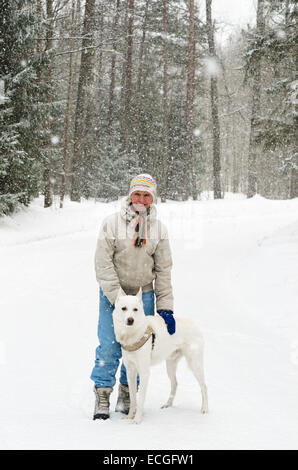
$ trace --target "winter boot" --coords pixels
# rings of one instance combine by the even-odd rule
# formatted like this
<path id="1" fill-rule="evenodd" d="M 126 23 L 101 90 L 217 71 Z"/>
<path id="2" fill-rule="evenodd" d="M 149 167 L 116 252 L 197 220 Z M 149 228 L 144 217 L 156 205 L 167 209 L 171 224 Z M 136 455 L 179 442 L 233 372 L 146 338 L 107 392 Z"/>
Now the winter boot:
<path id="1" fill-rule="evenodd" d="M 96 399 L 95 403 L 95 407 L 94 411 L 93 420 L 100 419 L 107 420 L 110 416 L 109 412 L 110 400 L 110 395 L 113 389 L 111 388 L 104 388 L 94 387 L 94 391 Z"/>
<path id="2" fill-rule="evenodd" d="M 116 412 L 122 412 L 123 414 L 127 414 L 129 413 L 130 403 L 129 389 L 127 385 L 120 384 L 119 386 L 118 393 L 118 397 L 115 409 Z"/>

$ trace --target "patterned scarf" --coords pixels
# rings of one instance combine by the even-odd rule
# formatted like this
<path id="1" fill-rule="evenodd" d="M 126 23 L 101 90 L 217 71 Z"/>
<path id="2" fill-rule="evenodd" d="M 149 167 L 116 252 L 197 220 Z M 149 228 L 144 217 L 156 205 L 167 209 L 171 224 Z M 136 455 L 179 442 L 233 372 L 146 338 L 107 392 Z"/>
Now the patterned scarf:
<path id="1" fill-rule="evenodd" d="M 149 212 L 149 208 L 147 211 L 146 209 L 142 212 L 136 211 L 133 205 L 131 203 L 130 207 L 130 210 L 133 215 L 133 217 L 135 220 L 135 225 L 134 246 L 139 247 L 141 247 L 146 244 L 146 218 Z"/>

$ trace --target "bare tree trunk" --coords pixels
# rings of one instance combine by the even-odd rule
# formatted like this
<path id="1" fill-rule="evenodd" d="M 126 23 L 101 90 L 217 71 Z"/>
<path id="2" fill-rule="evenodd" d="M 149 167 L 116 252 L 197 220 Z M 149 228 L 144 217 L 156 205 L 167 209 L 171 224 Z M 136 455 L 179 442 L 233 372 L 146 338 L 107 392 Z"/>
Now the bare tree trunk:
<path id="1" fill-rule="evenodd" d="M 125 98 L 124 121 L 124 147 L 127 151 L 128 147 L 128 138 L 130 134 L 131 126 L 131 117 L 130 113 L 131 103 L 132 81 L 132 65 L 133 43 L 133 38 L 134 16 L 134 0 L 128 0 L 128 9 L 129 7 L 128 16 L 128 30 L 127 53 L 127 57 L 125 79 Z"/>
<path id="2" fill-rule="evenodd" d="M 238 182 L 239 180 L 238 176 L 239 172 L 239 166 L 241 163 L 237 161 L 235 147 L 235 140 L 236 138 L 234 130 L 235 128 L 234 124 L 232 122 L 231 131 L 231 142 L 232 150 L 231 148 L 232 162 L 232 179 L 231 184 L 233 193 L 237 193 L 239 190 L 239 186 Z M 232 120 L 234 119 L 233 117 Z"/>
<path id="3" fill-rule="evenodd" d="M 224 62 L 225 61 L 221 61 L 221 65 L 223 76 L 223 84 L 227 100 L 227 113 L 229 117 L 226 122 L 225 131 L 225 144 L 224 165 L 224 174 L 223 195 L 224 198 L 224 192 L 232 190 L 232 192 L 236 192 L 234 189 L 235 185 L 236 165 L 236 161 L 235 156 L 232 151 L 233 143 L 232 129 L 233 127 L 233 116 L 231 115 L 232 105 L 232 95 L 229 89 L 228 82 L 226 75 L 226 68 Z"/>
<path id="4" fill-rule="evenodd" d="M 193 171 L 193 129 L 194 89 L 195 63 L 194 25 L 194 0 L 190 0 L 189 4 L 190 8 L 189 21 L 189 32 L 188 49 L 187 72 L 186 104 L 186 150 L 184 166 L 184 191 L 183 198 L 186 199 L 193 193 L 192 189 L 193 177 L 192 179 Z"/>
<path id="5" fill-rule="evenodd" d="M 128 35 L 126 32 L 128 28 L 128 11 L 129 9 L 128 0 L 126 0 L 126 3 L 125 12 L 122 25 L 123 31 L 125 31 L 125 45 L 123 48 L 123 55 L 124 59 L 122 62 L 121 79 L 120 83 L 121 95 L 120 93 L 121 110 L 125 110 L 125 94 L 126 88 L 125 90 L 126 78 L 127 56 L 127 52 L 128 46 L 127 48 L 128 40 Z M 120 124 L 121 132 L 121 137 L 122 145 L 124 142 L 125 127 L 124 118 L 124 113 L 123 111 L 123 116 L 121 112 L 121 120 Z"/>
<path id="6" fill-rule="evenodd" d="M 254 196 L 257 192 L 257 146 L 256 139 L 257 125 L 260 114 L 261 102 L 261 57 L 260 53 L 257 53 L 255 58 L 253 83 L 252 92 L 252 108 L 251 115 L 250 138 L 249 143 L 248 166 L 248 184 L 247 197 L 249 198 Z M 258 0 L 257 11 L 257 33 L 259 37 L 264 35 L 264 0 Z"/>
<path id="7" fill-rule="evenodd" d="M 166 201 L 167 178 L 168 162 L 168 102 L 168 82 L 167 59 L 167 0 L 163 0 L 163 21 L 164 29 L 163 52 L 163 150 L 161 170 L 160 187 L 161 187 L 160 192 L 162 202 Z"/>
<path id="8" fill-rule="evenodd" d="M 212 121 L 213 137 L 213 177 L 214 199 L 222 198 L 221 191 L 221 172 L 220 149 L 220 128 L 218 108 L 218 91 L 217 80 L 216 76 L 211 76 L 210 84 L 211 106 Z M 208 35 L 209 55 L 212 60 L 216 60 L 216 56 L 214 38 L 214 27 L 212 21 L 212 0 L 206 0 L 206 18 Z"/>
<path id="9" fill-rule="evenodd" d="M 78 91 L 75 116 L 74 141 L 72 164 L 71 195 L 71 200 L 74 201 L 80 202 L 81 198 L 81 192 L 82 186 L 81 182 L 82 174 L 82 164 L 84 152 L 85 111 L 88 83 L 91 78 L 92 72 L 94 49 L 88 49 L 88 46 L 92 45 L 92 37 L 94 29 L 95 0 L 86 0 L 85 9 L 83 29 L 83 34 L 84 38 L 82 42 L 83 51 L 81 55 L 81 61 L 79 74 Z"/>
<path id="10" fill-rule="evenodd" d="M 69 59 L 69 67 L 68 84 L 66 104 L 66 108 L 64 126 L 64 135 L 63 158 L 63 165 L 60 195 L 60 208 L 63 208 L 66 186 L 67 159 L 69 135 L 70 112 L 70 108 L 72 88 L 73 63 L 73 54 L 70 54 Z M 74 26 L 75 4 L 75 0 L 72 0 L 71 13 L 72 22 L 71 25 L 71 36 L 74 36 Z M 72 50 L 73 40 L 70 43 L 70 50 Z"/>
<path id="11" fill-rule="evenodd" d="M 44 172 L 44 207 L 50 207 L 53 202 L 53 187 L 52 178 L 51 165 L 49 161 L 47 161 Z M 46 14 L 47 18 L 46 35 L 46 46 L 45 48 L 47 52 L 52 48 L 53 42 L 52 40 L 53 36 L 53 0 L 46 0 Z M 51 97 L 48 91 L 46 98 L 46 104 L 48 108 L 47 112 L 47 116 L 45 124 L 46 136 L 45 141 L 45 145 L 48 150 L 51 144 L 50 131 L 51 127 L 50 112 Z M 51 63 L 48 63 L 47 68 L 47 75 L 46 79 L 48 84 L 50 84 L 52 80 L 52 76 Z"/>
<path id="12" fill-rule="evenodd" d="M 186 122 L 186 145 L 184 161 L 183 195 L 183 199 L 187 200 L 191 193 L 192 169 L 192 160 L 193 138 L 193 104 L 194 94 L 193 90 L 194 82 L 194 14 L 194 0 L 189 0 L 189 30 L 188 43 L 187 66 L 186 100 L 185 114 Z"/>
<path id="13" fill-rule="evenodd" d="M 144 47 L 146 36 L 147 19 L 148 13 L 149 0 L 147 0 L 146 3 L 142 31 L 142 37 L 139 52 L 139 59 L 138 57 L 139 64 L 137 80 L 136 97 L 136 113 L 135 124 L 137 140 L 137 150 L 138 166 L 142 166 L 144 162 L 140 157 L 141 156 L 140 129 L 140 121 L 141 99 L 141 95 L 143 75 Z"/>
<path id="14" fill-rule="evenodd" d="M 98 120 L 99 122 L 103 119 L 101 118 L 105 104 L 104 90 L 105 86 L 103 82 L 104 76 L 103 69 L 105 65 L 104 56 L 104 52 L 102 48 L 100 48 L 96 56 L 94 63 L 94 79 L 96 76 L 96 81 L 94 80 L 94 86 L 99 90 L 95 97 L 91 87 L 91 93 L 89 93 L 89 98 L 88 109 L 87 116 L 89 111 L 92 110 L 92 113 L 98 116 Z M 104 41 L 105 36 L 104 23 L 104 12 L 105 6 L 103 1 L 98 9 L 98 12 L 100 16 L 100 20 L 95 28 L 99 30 L 99 34 L 97 34 L 97 39 L 101 45 Z M 96 135 L 98 143 L 102 134 L 101 129 L 97 129 Z M 94 98 L 97 101 L 94 105 Z M 90 92 L 90 86 L 89 89 Z"/>
<path id="15" fill-rule="evenodd" d="M 41 0 L 37 0 L 36 4 L 37 14 L 39 24 L 39 28 L 41 24 L 42 26 L 43 18 L 43 14 Z M 42 45 L 41 47 L 42 41 L 40 40 L 38 40 L 36 46 L 36 50 L 38 54 L 41 54 L 42 50 Z M 40 82 L 41 80 L 41 73 L 42 72 L 38 71 L 37 76 L 37 82 Z"/>
<path id="16" fill-rule="evenodd" d="M 111 78 L 109 90 L 109 96 L 108 119 L 108 130 L 110 130 L 110 127 L 112 123 L 113 115 L 113 102 L 114 98 L 115 78 L 115 72 L 116 58 L 117 44 L 116 40 L 117 36 L 117 29 L 119 17 L 119 14 L 120 0 L 116 0 L 116 10 L 114 18 L 113 27 L 113 51 L 111 65 Z"/>

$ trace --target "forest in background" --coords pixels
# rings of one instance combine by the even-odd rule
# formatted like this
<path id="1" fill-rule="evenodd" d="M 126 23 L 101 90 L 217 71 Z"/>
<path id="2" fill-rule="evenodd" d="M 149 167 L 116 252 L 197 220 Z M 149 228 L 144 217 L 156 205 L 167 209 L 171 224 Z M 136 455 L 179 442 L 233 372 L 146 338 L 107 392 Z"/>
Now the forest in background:
<path id="1" fill-rule="evenodd" d="M 106 202 L 127 194 L 129 180 L 138 172 L 148 172 L 156 178 L 161 199 L 186 200 L 190 198 L 197 199 L 202 191 L 213 191 L 214 198 L 223 198 L 225 192 L 243 192 L 249 197 L 259 194 L 267 198 L 284 199 L 298 197 L 297 126 L 298 119 L 297 100 L 298 78 L 297 4 L 295 0 L 257 0 L 256 27 L 248 26 L 221 45 L 215 42 L 216 20 L 212 14 L 212 0 L 204 0 L 204 11 L 199 10 L 199 2 L 190 0 L 0 0 L 0 215 L 12 213 L 20 204 L 29 205 L 33 198 L 43 193 L 45 207 L 51 206 L 55 197 L 59 197 L 61 208 L 66 195 L 78 202 L 83 198 L 95 198 Z"/>

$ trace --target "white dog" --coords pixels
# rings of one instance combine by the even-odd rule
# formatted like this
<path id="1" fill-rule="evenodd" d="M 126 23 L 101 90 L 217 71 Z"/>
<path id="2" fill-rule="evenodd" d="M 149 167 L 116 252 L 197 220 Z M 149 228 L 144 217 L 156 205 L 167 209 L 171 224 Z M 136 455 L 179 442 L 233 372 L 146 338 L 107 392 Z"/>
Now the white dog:
<path id="1" fill-rule="evenodd" d="M 140 423 L 142 418 L 145 397 L 148 383 L 150 366 L 166 359 L 167 371 L 171 384 L 171 390 L 169 398 L 163 408 L 172 406 L 177 387 L 176 370 L 179 359 L 184 356 L 189 366 L 200 385 L 202 396 L 202 402 L 201 413 L 207 413 L 208 407 L 207 388 L 204 381 L 203 360 L 203 339 L 199 330 L 190 319 L 175 318 L 176 322 L 176 331 L 172 336 L 168 332 L 165 322 L 159 315 L 151 316 L 145 316 L 143 308 L 141 288 L 136 296 L 126 295 L 120 287 L 115 304 L 113 316 L 115 334 L 117 341 L 121 344 L 124 363 L 126 367 L 130 398 L 130 409 L 127 418 L 132 419 L 134 423 Z M 139 374 L 139 381 L 138 404 L 136 399 L 137 387 L 137 374 Z"/>

